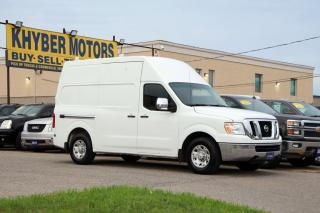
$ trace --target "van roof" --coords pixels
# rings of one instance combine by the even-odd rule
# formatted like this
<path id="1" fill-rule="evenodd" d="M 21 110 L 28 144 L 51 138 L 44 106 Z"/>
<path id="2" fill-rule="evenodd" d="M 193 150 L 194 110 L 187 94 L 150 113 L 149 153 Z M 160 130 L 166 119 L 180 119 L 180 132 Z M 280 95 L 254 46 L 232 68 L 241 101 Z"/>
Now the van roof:
<path id="1" fill-rule="evenodd" d="M 126 57 L 120 57 L 97 59 L 78 60 L 66 62 L 63 69 L 69 69 L 66 67 L 72 67 L 92 65 L 96 65 L 113 63 L 130 62 L 143 62 L 143 68 L 145 71 L 141 77 L 141 81 L 147 82 L 148 81 L 159 81 L 160 79 L 164 82 L 170 83 L 171 82 L 184 82 L 204 84 L 209 85 L 197 72 L 189 65 L 184 62 L 177 60 L 169 58 L 160 57 L 140 56 L 130 56 Z M 73 77 L 71 81 L 76 81 Z"/>

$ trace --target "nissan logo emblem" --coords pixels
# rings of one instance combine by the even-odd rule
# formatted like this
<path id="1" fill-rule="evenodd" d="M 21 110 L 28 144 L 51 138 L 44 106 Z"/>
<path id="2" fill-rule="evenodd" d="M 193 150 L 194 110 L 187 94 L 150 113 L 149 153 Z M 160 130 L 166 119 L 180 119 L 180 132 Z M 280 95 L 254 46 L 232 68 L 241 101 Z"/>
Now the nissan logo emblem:
<path id="1" fill-rule="evenodd" d="M 264 125 L 264 127 L 263 127 L 265 132 L 268 133 L 269 131 L 269 126 L 268 125 Z"/>

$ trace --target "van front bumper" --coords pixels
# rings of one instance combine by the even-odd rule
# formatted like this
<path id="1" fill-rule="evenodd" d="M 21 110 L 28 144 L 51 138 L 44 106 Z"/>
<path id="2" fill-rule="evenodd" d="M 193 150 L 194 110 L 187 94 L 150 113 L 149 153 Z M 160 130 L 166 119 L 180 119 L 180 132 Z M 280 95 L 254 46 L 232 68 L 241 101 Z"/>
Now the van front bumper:
<path id="1" fill-rule="evenodd" d="M 320 142 L 314 141 L 283 141 L 282 152 L 282 156 L 288 159 L 292 159 L 304 157 L 315 157 L 320 156 Z"/>
<path id="2" fill-rule="evenodd" d="M 275 143 L 253 143 L 255 144 L 249 143 L 236 143 L 220 142 L 219 144 L 221 153 L 222 161 L 225 162 L 237 162 L 260 161 L 264 161 L 271 160 L 281 155 L 281 142 Z"/>
<path id="3" fill-rule="evenodd" d="M 7 130 L 1 129 L 0 132 L 0 145 L 9 144 L 15 144 L 16 137 L 17 133 L 11 129 Z"/>

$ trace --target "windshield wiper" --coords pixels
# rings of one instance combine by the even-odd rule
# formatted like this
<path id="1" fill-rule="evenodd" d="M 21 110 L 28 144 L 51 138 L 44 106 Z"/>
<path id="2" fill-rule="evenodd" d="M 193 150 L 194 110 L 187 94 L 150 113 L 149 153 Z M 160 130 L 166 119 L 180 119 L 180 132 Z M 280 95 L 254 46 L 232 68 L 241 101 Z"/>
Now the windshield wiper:
<path id="1" fill-rule="evenodd" d="M 313 116 L 309 116 L 312 117 L 320 117 L 320 115 L 311 115 Z"/>
<path id="2" fill-rule="evenodd" d="M 194 104 L 190 106 L 208 106 L 221 107 L 227 107 L 225 105 L 215 104 Z"/>

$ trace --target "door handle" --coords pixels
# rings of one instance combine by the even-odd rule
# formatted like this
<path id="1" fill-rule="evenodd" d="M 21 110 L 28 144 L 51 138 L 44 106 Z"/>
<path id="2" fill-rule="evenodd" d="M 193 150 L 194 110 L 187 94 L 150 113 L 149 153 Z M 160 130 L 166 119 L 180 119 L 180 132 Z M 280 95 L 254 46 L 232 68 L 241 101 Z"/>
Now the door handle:
<path id="1" fill-rule="evenodd" d="M 128 118 L 135 118 L 135 115 L 131 114 L 127 115 Z"/>
<path id="2" fill-rule="evenodd" d="M 141 115 L 140 118 L 148 118 L 150 116 L 146 115 Z"/>

